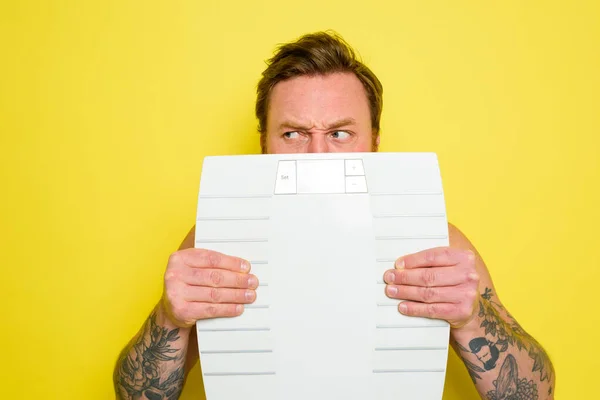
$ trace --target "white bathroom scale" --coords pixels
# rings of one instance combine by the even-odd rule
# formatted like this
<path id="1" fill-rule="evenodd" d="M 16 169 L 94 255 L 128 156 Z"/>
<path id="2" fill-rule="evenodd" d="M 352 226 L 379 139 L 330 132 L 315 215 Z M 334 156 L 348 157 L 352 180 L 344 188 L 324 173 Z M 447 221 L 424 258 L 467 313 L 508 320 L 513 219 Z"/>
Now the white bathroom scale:
<path id="1" fill-rule="evenodd" d="M 260 282 L 255 303 L 246 306 L 242 316 L 198 321 L 196 327 L 205 392 L 207 400 L 382 400 L 441 400 L 443 391 L 449 344 L 449 324 L 440 320 L 403 316 L 398 310 L 399 301 L 385 296 L 384 271 L 394 268 L 394 261 L 401 256 L 430 248 L 448 245 L 448 228 L 440 169 L 434 153 L 321 153 L 206 157 L 202 167 L 195 236 L 195 247 L 209 249 L 246 259 Z"/>

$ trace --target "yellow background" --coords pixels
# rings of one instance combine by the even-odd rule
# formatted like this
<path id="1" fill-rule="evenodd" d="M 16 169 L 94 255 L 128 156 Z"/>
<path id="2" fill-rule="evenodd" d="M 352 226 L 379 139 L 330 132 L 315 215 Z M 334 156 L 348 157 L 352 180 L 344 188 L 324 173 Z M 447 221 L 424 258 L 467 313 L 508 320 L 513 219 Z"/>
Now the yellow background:
<path id="1" fill-rule="evenodd" d="M 2 303 L 2 398 L 107 399 L 113 397 L 111 379 L 114 361 L 121 347 L 135 333 L 161 294 L 162 274 L 168 257 L 194 222 L 201 163 L 205 155 L 250 153 L 259 151 L 253 109 L 255 84 L 275 45 L 314 30 L 335 29 L 354 45 L 385 84 L 382 151 L 436 151 L 440 157 L 450 219 L 471 238 L 487 262 L 503 302 L 520 322 L 547 348 L 557 370 L 558 399 L 597 399 L 599 246 L 600 54 L 600 13 L 597 1 L 301 1 L 93 1 L 67 0 L 63 1 L 3 1 L 0 7 L 0 116 Z M 444 399 L 476 399 L 476 395 L 462 366 L 452 355 Z M 191 400 L 198 384 L 190 384 L 183 397 Z"/>

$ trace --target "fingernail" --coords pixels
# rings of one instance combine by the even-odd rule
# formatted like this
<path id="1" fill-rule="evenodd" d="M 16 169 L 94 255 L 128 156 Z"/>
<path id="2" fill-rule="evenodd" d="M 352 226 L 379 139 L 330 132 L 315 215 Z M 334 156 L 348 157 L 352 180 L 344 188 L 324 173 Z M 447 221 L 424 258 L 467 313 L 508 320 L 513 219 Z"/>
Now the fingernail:
<path id="1" fill-rule="evenodd" d="M 254 288 L 258 287 L 258 279 L 254 276 L 250 276 L 248 280 L 248 285 L 250 288 Z"/>
<path id="2" fill-rule="evenodd" d="M 399 306 L 399 311 L 404 314 L 405 312 L 406 314 L 407 309 L 407 305 L 403 303 L 400 303 Z"/>
<path id="3" fill-rule="evenodd" d="M 396 261 L 395 266 L 396 269 L 404 269 L 405 266 L 404 259 L 400 259 Z"/>
<path id="4" fill-rule="evenodd" d="M 237 314 L 238 314 L 242 313 L 243 309 L 243 305 L 239 304 L 237 304 L 235 310 Z"/>
<path id="5" fill-rule="evenodd" d="M 248 272 L 250 269 L 250 265 L 247 261 L 243 260 L 241 264 L 241 271 L 244 272 Z"/>
<path id="6" fill-rule="evenodd" d="M 254 298 L 254 291 L 249 290 L 245 292 L 245 297 L 247 301 L 252 301 Z"/>
<path id="7" fill-rule="evenodd" d="M 386 283 L 394 283 L 394 279 L 395 279 L 394 273 L 390 271 L 385 274 L 385 279 Z"/>
<path id="8" fill-rule="evenodd" d="M 398 291 L 397 287 L 393 286 L 389 286 L 387 287 L 388 293 L 389 295 L 394 296 L 398 293 Z"/>

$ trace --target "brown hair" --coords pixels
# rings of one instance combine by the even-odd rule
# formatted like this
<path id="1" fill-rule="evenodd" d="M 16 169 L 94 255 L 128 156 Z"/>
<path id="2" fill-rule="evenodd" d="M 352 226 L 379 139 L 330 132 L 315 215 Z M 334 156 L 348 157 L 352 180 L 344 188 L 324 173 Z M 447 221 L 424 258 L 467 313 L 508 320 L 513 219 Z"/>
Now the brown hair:
<path id="1" fill-rule="evenodd" d="M 373 132 L 373 148 L 377 148 L 376 141 L 380 128 L 380 121 L 383 104 L 383 86 L 373 72 L 358 59 L 355 52 L 338 34 L 331 32 L 318 32 L 304 35 L 295 41 L 279 46 L 274 56 L 267 61 L 267 66 L 257 87 L 257 97 L 255 109 L 255 113 L 258 118 L 262 152 L 266 152 L 267 117 L 271 92 L 277 83 L 298 76 L 306 76 L 325 75 L 338 72 L 344 72 L 353 73 L 361 82 L 365 90 L 370 107 L 371 120 Z"/>

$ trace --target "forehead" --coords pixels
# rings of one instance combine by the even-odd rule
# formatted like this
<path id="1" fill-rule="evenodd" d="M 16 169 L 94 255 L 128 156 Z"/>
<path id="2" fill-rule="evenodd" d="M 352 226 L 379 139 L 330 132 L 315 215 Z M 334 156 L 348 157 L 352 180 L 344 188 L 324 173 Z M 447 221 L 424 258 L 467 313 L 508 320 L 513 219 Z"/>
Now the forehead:
<path id="1" fill-rule="evenodd" d="M 285 120 L 291 120 L 310 124 L 318 128 L 322 125 L 327 125 L 330 121 L 348 118 L 353 118 L 359 124 L 370 124 L 370 111 L 367 96 L 362 84 L 353 73 L 335 73 L 334 74 L 311 76 L 301 76 L 277 83 L 272 91 L 269 105 L 268 126 L 275 127 Z"/>

